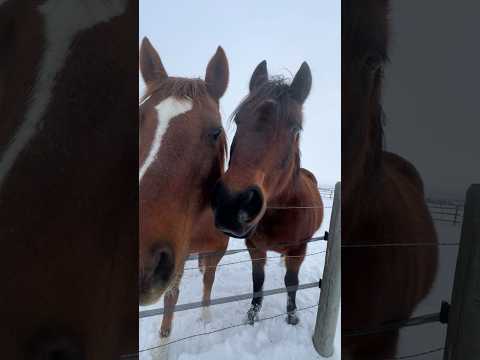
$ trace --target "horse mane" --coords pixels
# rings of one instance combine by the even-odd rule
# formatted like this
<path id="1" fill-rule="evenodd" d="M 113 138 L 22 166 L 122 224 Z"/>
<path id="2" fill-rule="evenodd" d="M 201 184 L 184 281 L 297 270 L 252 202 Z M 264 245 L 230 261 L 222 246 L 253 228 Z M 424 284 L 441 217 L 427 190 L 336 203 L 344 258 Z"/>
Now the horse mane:
<path id="1" fill-rule="evenodd" d="M 390 36 L 389 29 L 389 24 L 390 6 L 389 1 L 383 1 L 381 7 L 383 12 L 378 21 L 372 22 L 370 17 L 366 16 L 375 8 L 376 4 L 373 0 L 364 5 L 370 10 L 366 11 L 363 7 L 359 7 L 356 1 L 352 0 L 347 0 L 342 6 L 342 10 L 345 14 L 345 18 L 349 18 L 349 22 L 342 22 L 342 34 L 350 34 L 344 43 L 351 45 L 352 57 L 358 61 L 368 54 L 378 57 L 382 64 L 388 64 L 390 61 L 388 53 L 388 48 Z M 370 116 L 370 126 L 369 163 L 374 173 L 378 175 L 382 165 L 382 158 L 384 150 L 384 128 L 386 121 L 385 114 L 381 104 L 382 97 L 383 77 L 383 70 L 380 71 L 376 80 L 376 89 L 373 112 Z"/>
<path id="2" fill-rule="evenodd" d="M 386 118 L 383 108 L 380 103 L 380 95 L 376 99 L 377 104 L 375 105 L 376 107 L 375 113 L 373 116 L 371 127 L 370 129 L 371 135 L 370 153 L 372 161 L 373 170 L 376 174 L 381 169 L 382 165 L 382 160 L 385 149 L 384 142 L 384 129 Z"/>
<path id="3" fill-rule="evenodd" d="M 169 77 L 157 81 L 148 83 L 144 95 L 140 98 L 140 103 L 147 99 L 155 93 L 160 92 L 179 98 L 188 98 L 193 99 L 199 96 L 204 96 L 208 94 L 206 83 L 205 81 L 199 78 L 192 78 L 194 79 L 175 77 Z"/>
<path id="4" fill-rule="evenodd" d="M 275 100 L 280 105 L 278 109 L 279 111 L 277 119 L 281 119 L 286 118 L 288 114 L 288 101 L 290 86 L 287 81 L 283 76 L 275 76 L 261 84 L 247 95 L 235 109 L 230 117 L 230 121 L 235 121 L 242 108 L 248 107 L 255 111 L 267 100 Z"/>

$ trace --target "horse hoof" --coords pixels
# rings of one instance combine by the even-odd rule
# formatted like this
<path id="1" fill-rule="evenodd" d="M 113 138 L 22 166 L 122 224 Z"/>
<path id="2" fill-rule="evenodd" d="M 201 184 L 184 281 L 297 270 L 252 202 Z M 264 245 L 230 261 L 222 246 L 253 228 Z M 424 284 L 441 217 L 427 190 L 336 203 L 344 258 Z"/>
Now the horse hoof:
<path id="1" fill-rule="evenodd" d="M 252 309 L 250 309 L 247 314 L 247 323 L 250 325 L 254 325 L 254 323 L 257 317 L 257 312 Z"/>
<path id="2" fill-rule="evenodd" d="M 299 319 L 297 315 L 294 313 L 290 314 L 288 314 L 286 320 L 289 325 L 297 325 L 299 323 Z"/>
<path id="3" fill-rule="evenodd" d="M 251 325 L 253 325 L 256 319 L 257 320 L 258 318 L 258 312 L 259 312 L 261 308 L 261 304 L 252 304 L 247 314 L 247 323 Z"/>
<path id="4" fill-rule="evenodd" d="M 202 311 L 201 318 L 202 319 L 204 323 L 210 323 L 212 321 L 212 317 L 211 312 L 209 307 L 205 307 L 201 309 L 203 310 Z"/>
<path id="5" fill-rule="evenodd" d="M 161 328 L 160 332 L 159 333 L 161 338 L 165 338 L 169 337 L 170 333 L 171 333 L 171 329 L 169 328 Z"/>
<path id="6" fill-rule="evenodd" d="M 253 325 L 254 323 L 258 318 L 258 311 L 252 308 L 247 313 L 247 322 L 249 325 Z"/>

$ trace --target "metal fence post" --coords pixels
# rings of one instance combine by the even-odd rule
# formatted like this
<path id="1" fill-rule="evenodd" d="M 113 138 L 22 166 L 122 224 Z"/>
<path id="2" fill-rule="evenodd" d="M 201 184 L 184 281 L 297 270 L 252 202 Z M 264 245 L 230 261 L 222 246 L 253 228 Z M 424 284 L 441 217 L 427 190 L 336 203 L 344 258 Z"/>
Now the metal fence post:
<path id="1" fill-rule="evenodd" d="M 459 251 L 457 260 L 451 306 L 449 315 L 444 360 L 480 360 L 480 184 L 473 184 L 467 191 Z"/>
<path id="2" fill-rule="evenodd" d="M 333 345 L 335 336 L 340 305 L 341 279 L 341 184 L 339 181 L 335 187 L 332 214 L 330 221 L 329 236 L 324 270 L 322 279 L 320 297 L 315 328 L 313 338 L 313 343 L 315 348 L 320 355 L 324 357 L 329 357 L 333 355 L 334 349 Z"/>

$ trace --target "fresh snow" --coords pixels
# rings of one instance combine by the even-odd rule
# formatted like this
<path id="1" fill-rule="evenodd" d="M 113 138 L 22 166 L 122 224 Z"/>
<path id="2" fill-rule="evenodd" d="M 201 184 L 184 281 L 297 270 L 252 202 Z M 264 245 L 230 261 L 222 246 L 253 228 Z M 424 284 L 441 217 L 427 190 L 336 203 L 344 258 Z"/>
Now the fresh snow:
<path id="1" fill-rule="evenodd" d="M 245 324 L 247 312 L 250 306 L 250 300 L 210 306 L 211 319 L 207 321 L 202 320 L 202 308 L 175 313 L 171 336 L 165 341 L 172 344 L 158 348 L 162 343 L 158 334 L 163 316 L 155 316 L 139 320 L 139 332 L 140 360 L 160 359 L 199 360 L 228 360 L 273 359 L 277 360 L 298 359 L 324 359 L 315 352 L 312 342 L 312 338 L 317 312 L 317 307 L 298 312 L 300 323 L 294 327 L 285 323 L 285 315 L 256 323 L 253 327 Z M 216 298 L 252 292 L 251 269 L 251 262 L 218 267 L 211 297 Z M 202 293 L 202 276 L 198 269 L 185 271 L 181 284 L 178 304 L 201 301 Z M 315 282 L 322 276 L 325 257 L 325 253 L 306 257 L 299 274 L 300 284 Z M 284 287 L 285 266 L 279 257 L 267 261 L 264 290 Z M 264 297 L 263 307 L 259 314 L 260 319 L 277 315 L 286 312 L 286 293 Z M 297 309 L 318 304 L 321 289 L 313 288 L 297 291 Z M 325 212 L 323 224 L 315 236 L 321 236 L 329 228 L 332 200 L 324 197 Z M 247 251 L 237 254 L 224 256 L 220 264 L 250 259 Z M 308 244 L 307 254 L 326 250 L 326 241 L 319 241 Z M 328 359 L 340 360 L 340 321 L 338 321 L 334 355 Z M 245 248 L 244 240 L 231 238 L 228 249 Z M 187 337 L 228 327 L 237 324 L 244 325 L 206 335 L 193 337 L 185 340 L 175 341 Z M 151 306 L 139 308 L 143 310 L 163 307 L 163 297 L 159 302 Z M 198 267 L 198 260 L 193 260 L 186 263 L 185 268 Z M 268 251 L 267 257 L 278 257 L 278 253 Z"/>

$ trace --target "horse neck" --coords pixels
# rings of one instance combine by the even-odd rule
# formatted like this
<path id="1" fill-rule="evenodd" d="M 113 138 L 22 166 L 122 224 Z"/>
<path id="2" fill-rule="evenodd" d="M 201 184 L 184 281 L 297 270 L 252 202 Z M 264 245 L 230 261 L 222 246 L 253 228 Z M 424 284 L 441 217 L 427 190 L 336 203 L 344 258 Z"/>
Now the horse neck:
<path id="1" fill-rule="evenodd" d="M 300 173 L 300 163 L 299 148 L 295 155 L 294 163 L 290 172 L 280 191 L 273 196 L 268 202 L 277 205 L 287 204 L 293 199 L 299 196 L 299 192 L 301 184 Z"/>
<path id="2" fill-rule="evenodd" d="M 357 173 L 353 173 L 345 172 L 349 175 L 345 180 L 348 184 L 349 191 L 344 194 L 344 199 L 349 201 L 351 196 L 358 195 L 362 197 L 366 197 L 373 198 L 377 194 L 382 182 L 383 175 L 383 159 L 384 149 L 383 142 L 384 138 L 383 131 L 383 111 L 380 105 L 378 105 L 377 113 L 369 119 L 370 125 L 366 139 L 367 143 L 363 151 L 363 159 L 359 160 L 363 165 L 357 169 Z"/>
<path id="3" fill-rule="evenodd" d="M 342 196 L 342 215 L 345 219 L 345 222 L 350 224 L 349 228 L 354 232 L 357 227 L 369 222 L 378 215 L 378 202 L 381 198 L 383 184 L 385 176 L 383 166 L 383 151 L 376 150 L 376 153 L 369 149 L 363 166 L 357 174 L 352 174 L 348 178 L 344 178 L 344 183 L 343 188 L 349 188 Z M 350 232 L 346 230 L 344 237 L 346 241 L 352 241 L 356 240 L 355 235 L 349 236 Z"/>

